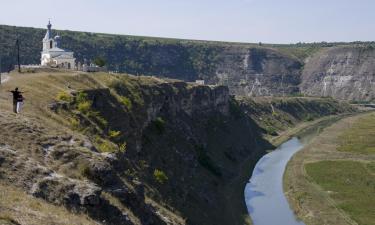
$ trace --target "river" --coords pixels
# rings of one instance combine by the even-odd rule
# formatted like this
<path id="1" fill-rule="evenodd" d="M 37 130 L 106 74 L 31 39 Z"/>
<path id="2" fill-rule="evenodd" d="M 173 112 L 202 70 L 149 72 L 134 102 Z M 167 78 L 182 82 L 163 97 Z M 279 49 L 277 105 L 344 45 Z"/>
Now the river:
<path id="1" fill-rule="evenodd" d="M 258 162 L 255 167 L 251 178 L 245 189 L 245 199 L 248 211 L 252 219 L 254 225 L 304 225 L 304 223 L 298 220 L 295 216 L 293 210 L 291 210 L 283 191 L 283 175 L 287 164 L 291 157 L 298 151 L 302 149 L 303 145 L 298 138 L 293 138 L 283 144 L 274 151 L 271 152 L 262 157 Z"/>

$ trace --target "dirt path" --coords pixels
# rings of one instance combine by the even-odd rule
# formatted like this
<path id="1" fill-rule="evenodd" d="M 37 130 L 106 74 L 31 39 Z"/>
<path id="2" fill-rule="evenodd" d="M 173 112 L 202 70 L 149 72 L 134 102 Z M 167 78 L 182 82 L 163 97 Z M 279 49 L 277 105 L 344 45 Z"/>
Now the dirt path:
<path id="1" fill-rule="evenodd" d="M 307 146 L 293 157 L 288 164 L 287 168 L 284 175 L 284 190 L 289 202 L 299 218 L 303 219 L 305 223 L 310 225 L 327 224 L 353 225 L 357 223 L 351 219 L 345 212 L 337 208 L 333 199 L 317 185 L 311 182 L 311 177 L 310 179 L 305 170 L 305 164 L 325 160 L 345 160 L 349 159 L 355 161 L 369 162 L 375 160 L 375 155 L 364 155 L 347 152 L 340 152 L 336 150 L 338 143 L 338 136 L 344 131 L 349 128 L 359 119 L 369 114 L 361 114 L 355 116 L 349 117 L 342 120 L 327 128 Z"/>

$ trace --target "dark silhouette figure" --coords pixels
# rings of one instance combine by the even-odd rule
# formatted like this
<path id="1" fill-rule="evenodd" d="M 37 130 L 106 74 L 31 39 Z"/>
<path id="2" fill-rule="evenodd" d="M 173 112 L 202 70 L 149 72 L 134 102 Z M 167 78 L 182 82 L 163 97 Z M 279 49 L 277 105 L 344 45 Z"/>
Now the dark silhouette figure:
<path id="1" fill-rule="evenodd" d="M 8 92 L 11 92 L 13 95 L 13 111 L 14 113 L 18 113 L 18 111 L 20 111 L 23 101 L 24 97 L 23 99 L 22 93 L 23 93 L 25 92 L 20 92 L 16 86 L 15 90 L 11 91 Z M 19 104 L 17 103 L 20 102 Z"/>

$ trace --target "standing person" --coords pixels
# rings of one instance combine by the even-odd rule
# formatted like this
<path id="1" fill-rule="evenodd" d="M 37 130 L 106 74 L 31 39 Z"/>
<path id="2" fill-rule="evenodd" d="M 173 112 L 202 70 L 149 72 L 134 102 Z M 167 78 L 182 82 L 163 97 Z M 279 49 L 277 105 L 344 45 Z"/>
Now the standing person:
<path id="1" fill-rule="evenodd" d="M 17 113 L 17 104 L 19 98 L 20 100 L 20 95 L 22 99 L 23 98 L 22 93 L 24 92 L 20 92 L 17 86 L 15 89 L 16 90 L 10 91 L 8 92 L 11 92 L 13 95 L 13 112 L 16 113 Z"/>
<path id="2" fill-rule="evenodd" d="M 18 99 L 17 97 L 17 101 L 16 112 L 19 113 L 20 113 L 23 105 L 24 98 L 22 94 L 19 94 Z"/>

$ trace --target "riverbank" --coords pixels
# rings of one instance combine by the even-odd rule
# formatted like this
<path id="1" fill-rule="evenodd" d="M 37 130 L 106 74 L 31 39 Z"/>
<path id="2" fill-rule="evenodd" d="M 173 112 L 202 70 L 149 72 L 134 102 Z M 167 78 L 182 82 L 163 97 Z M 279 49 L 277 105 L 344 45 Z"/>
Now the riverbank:
<path id="1" fill-rule="evenodd" d="M 371 215 L 371 207 L 366 206 L 372 195 L 365 190 L 372 190 L 365 187 L 372 180 L 363 173 L 359 171 L 361 168 L 369 174 L 373 174 L 370 169 L 363 169 L 375 161 L 375 154 L 365 154 L 354 151 L 339 151 L 338 148 L 342 148 L 353 142 L 355 143 L 356 138 L 368 139 L 372 140 L 374 129 L 368 126 L 371 123 L 367 122 L 358 125 L 360 121 L 370 116 L 375 116 L 375 112 L 371 112 L 347 117 L 328 127 L 308 144 L 304 149 L 297 153 L 289 162 L 284 175 L 284 190 L 289 203 L 299 218 L 303 220 L 307 225 L 330 224 L 350 225 L 355 224 L 374 224 Z M 364 134 L 350 134 L 350 130 L 357 126 L 364 126 L 359 128 L 365 132 Z M 365 182 L 362 187 L 360 181 L 353 182 L 355 177 L 362 180 L 369 179 L 369 182 Z M 362 213 L 359 217 L 358 211 Z M 373 223 L 366 223 L 371 220 Z M 365 176 L 362 178 L 359 175 Z"/>
<path id="2" fill-rule="evenodd" d="M 279 146 L 293 137 L 298 136 L 304 144 L 306 144 L 322 131 L 326 127 L 330 126 L 338 121 L 343 118 L 353 114 L 340 114 L 342 115 L 327 116 L 317 119 L 313 121 L 302 122 L 298 123 L 295 127 L 289 129 L 281 132 L 279 136 L 270 138 L 268 141 L 273 145 L 277 147 Z M 231 185 L 228 185 L 228 189 L 226 193 L 229 199 L 235 200 L 240 198 L 243 194 L 243 192 L 239 192 L 240 190 L 244 191 L 244 187 L 247 183 L 250 177 L 254 167 L 258 161 L 263 155 L 259 155 L 256 159 L 250 158 L 246 159 L 241 167 L 241 172 Z M 251 225 L 253 224 L 249 214 L 246 211 L 243 221 L 246 221 L 246 225 Z M 242 205 L 240 203 L 232 205 Z M 242 204 L 246 205 L 245 204 L 244 200 Z M 273 151 L 271 148 L 269 151 Z M 236 210 L 235 208 L 230 210 Z"/>

